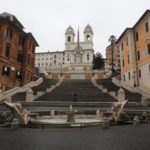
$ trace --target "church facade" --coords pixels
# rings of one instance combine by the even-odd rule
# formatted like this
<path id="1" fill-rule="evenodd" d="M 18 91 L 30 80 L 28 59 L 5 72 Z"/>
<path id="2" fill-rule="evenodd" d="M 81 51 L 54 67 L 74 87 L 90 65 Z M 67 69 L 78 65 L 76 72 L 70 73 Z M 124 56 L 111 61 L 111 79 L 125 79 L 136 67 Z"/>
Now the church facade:
<path id="1" fill-rule="evenodd" d="M 78 29 L 77 36 L 77 40 L 75 43 L 75 34 L 74 29 L 70 26 L 66 29 L 65 36 L 65 47 L 64 51 L 48 52 L 36 53 L 35 58 L 35 66 L 38 68 L 42 68 L 53 69 L 58 68 L 63 65 L 63 66 L 80 65 L 92 65 L 94 51 L 93 48 L 93 30 L 90 25 L 87 25 L 84 30 L 84 41 L 80 42 L 79 30 Z"/>

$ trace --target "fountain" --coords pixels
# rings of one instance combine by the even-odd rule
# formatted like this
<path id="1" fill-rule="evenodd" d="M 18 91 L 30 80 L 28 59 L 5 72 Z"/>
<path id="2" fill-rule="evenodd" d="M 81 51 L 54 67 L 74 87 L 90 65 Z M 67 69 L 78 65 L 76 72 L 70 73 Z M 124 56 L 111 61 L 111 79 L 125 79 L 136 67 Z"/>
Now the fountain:
<path id="1" fill-rule="evenodd" d="M 18 118 L 19 122 L 21 125 L 25 125 L 29 127 L 31 126 L 34 127 L 41 127 L 41 125 L 43 129 L 43 125 L 45 127 L 88 127 L 99 126 L 103 125 L 106 121 L 108 122 L 113 119 L 115 121 L 117 121 L 122 110 L 126 102 L 121 102 L 118 104 L 113 105 L 112 112 L 110 117 L 103 117 L 95 115 L 80 115 L 73 111 L 72 105 L 69 106 L 69 111 L 64 115 L 58 115 L 42 116 L 36 115 L 36 116 L 32 113 L 24 109 L 23 109 L 21 105 L 17 103 L 13 103 L 5 101 L 5 105 L 9 107 L 13 114 Z"/>

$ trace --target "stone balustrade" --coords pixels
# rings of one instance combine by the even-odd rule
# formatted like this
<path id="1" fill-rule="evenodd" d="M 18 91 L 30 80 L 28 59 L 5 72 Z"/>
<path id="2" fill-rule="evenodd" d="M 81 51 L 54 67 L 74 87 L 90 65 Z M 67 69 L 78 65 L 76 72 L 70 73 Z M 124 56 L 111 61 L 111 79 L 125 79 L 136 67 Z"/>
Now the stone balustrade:
<path id="1" fill-rule="evenodd" d="M 25 85 L 22 87 L 16 87 L 7 91 L 4 92 L 0 91 L 0 100 L 6 99 L 8 96 L 7 95 L 11 96 L 10 97 L 15 94 L 19 92 L 24 92 L 28 90 L 28 89 L 32 87 L 37 86 L 44 81 L 42 80 L 44 79 L 40 78 L 38 80 L 30 82 L 30 83 Z"/>
<path id="2" fill-rule="evenodd" d="M 110 92 L 108 92 L 108 94 L 116 99 L 117 99 L 116 92 L 112 91 Z"/>

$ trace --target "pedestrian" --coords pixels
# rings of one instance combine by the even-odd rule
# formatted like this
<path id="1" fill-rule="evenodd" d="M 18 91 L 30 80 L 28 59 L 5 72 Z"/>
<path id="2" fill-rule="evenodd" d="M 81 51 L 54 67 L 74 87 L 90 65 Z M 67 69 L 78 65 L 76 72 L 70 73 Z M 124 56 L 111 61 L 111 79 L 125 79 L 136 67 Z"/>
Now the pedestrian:
<path id="1" fill-rule="evenodd" d="M 76 102 L 77 98 L 77 94 L 75 93 L 74 92 L 73 101 Z"/>

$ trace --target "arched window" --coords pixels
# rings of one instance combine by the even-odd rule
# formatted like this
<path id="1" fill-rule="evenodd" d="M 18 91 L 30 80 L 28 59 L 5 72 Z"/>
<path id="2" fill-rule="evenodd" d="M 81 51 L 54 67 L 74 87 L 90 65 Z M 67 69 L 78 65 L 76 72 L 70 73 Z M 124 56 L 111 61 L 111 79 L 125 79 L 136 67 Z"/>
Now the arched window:
<path id="1" fill-rule="evenodd" d="M 86 38 L 87 41 L 91 40 L 90 39 L 90 35 L 87 35 Z"/>
<path id="2" fill-rule="evenodd" d="M 69 42 L 71 41 L 71 37 L 69 35 L 67 38 L 68 43 Z"/>
<path id="3" fill-rule="evenodd" d="M 6 45 L 5 54 L 6 57 L 9 57 L 10 54 L 11 44 L 7 43 Z"/>

